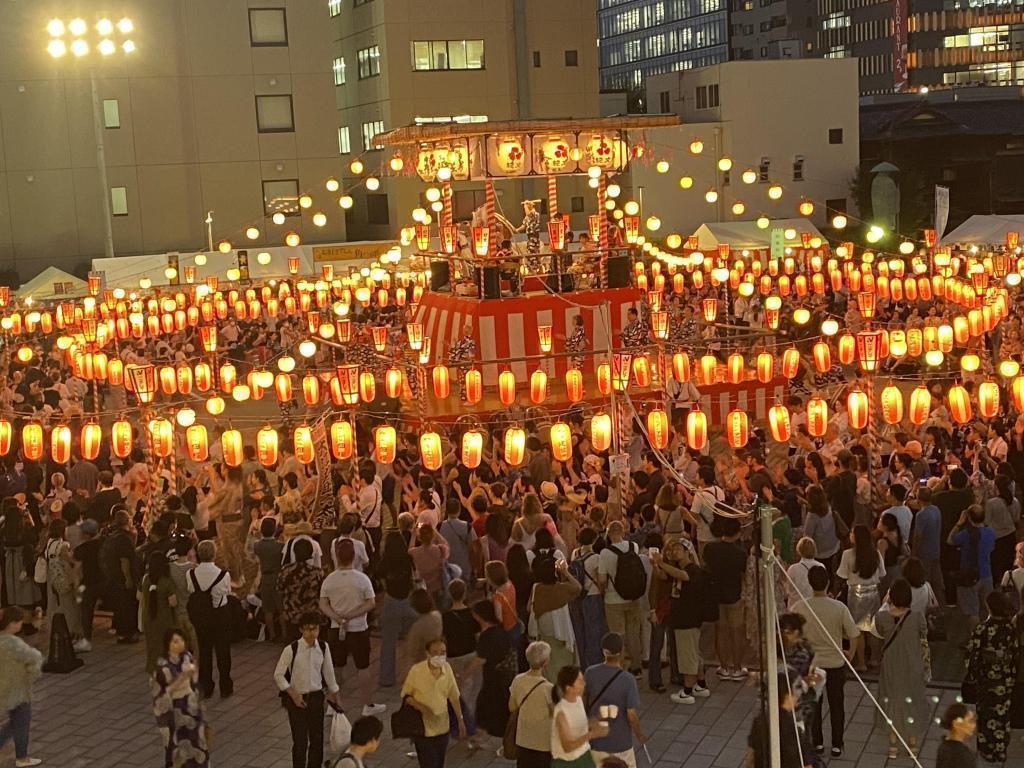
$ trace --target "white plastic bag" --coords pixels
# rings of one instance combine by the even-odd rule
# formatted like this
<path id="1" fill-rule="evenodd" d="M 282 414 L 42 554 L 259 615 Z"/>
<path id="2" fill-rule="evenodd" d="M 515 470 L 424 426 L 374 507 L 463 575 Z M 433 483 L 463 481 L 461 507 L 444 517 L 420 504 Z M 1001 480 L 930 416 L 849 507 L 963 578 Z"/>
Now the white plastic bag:
<path id="1" fill-rule="evenodd" d="M 332 717 L 329 734 L 329 742 L 331 751 L 339 753 L 344 751 L 350 746 L 352 725 L 349 720 L 342 710 L 332 710 Z"/>

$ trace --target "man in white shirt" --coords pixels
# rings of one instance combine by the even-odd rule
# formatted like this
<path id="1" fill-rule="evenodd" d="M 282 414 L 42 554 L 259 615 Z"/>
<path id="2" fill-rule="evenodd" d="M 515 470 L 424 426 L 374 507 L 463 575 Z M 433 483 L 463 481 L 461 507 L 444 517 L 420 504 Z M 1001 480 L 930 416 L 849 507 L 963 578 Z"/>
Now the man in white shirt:
<path id="1" fill-rule="evenodd" d="M 331 549 L 331 556 L 332 564 L 336 569 L 338 565 L 336 553 L 336 545 L 343 540 L 347 540 L 352 542 L 355 552 L 354 568 L 365 574 L 370 561 L 366 549 L 362 541 L 352 538 L 355 528 L 353 515 L 347 514 L 340 519 L 338 530 L 338 536 L 332 544 Z"/>
<path id="2" fill-rule="evenodd" d="M 291 537 L 286 542 L 282 552 L 282 567 L 295 561 L 294 550 L 295 543 L 299 540 L 304 539 L 310 542 L 313 548 L 312 563 L 318 569 L 322 567 L 322 549 L 318 541 L 311 535 L 313 531 L 312 527 L 307 522 L 303 521 L 295 525 L 291 533 Z M 289 534 L 286 527 L 286 535 Z"/>
<path id="3" fill-rule="evenodd" d="M 621 521 L 614 521 L 608 526 L 609 546 L 602 550 L 598 565 L 598 584 L 604 595 L 604 604 L 608 630 L 621 635 L 625 638 L 630 662 L 630 671 L 638 676 L 642 670 L 642 623 L 645 617 L 642 598 L 627 599 L 619 595 L 615 585 L 620 557 L 632 548 L 639 557 L 639 546 L 624 539 L 624 528 Z M 613 547 L 618 553 L 611 551 Z"/>
<path id="4" fill-rule="evenodd" d="M 888 490 L 889 501 L 893 504 L 884 511 L 882 516 L 889 514 L 896 518 L 903 543 L 906 547 L 910 539 L 910 535 L 913 519 L 913 513 L 905 503 L 908 493 L 907 487 L 900 483 L 893 483 Z M 879 521 L 879 530 L 881 525 L 881 515 Z"/>
<path id="5" fill-rule="evenodd" d="M 797 542 L 796 551 L 800 557 L 799 561 L 789 566 L 786 572 L 787 576 L 784 582 L 784 586 L 787 597 L 788 611 L 795 611 L 798 605 L 802 603 L 804 598 L 809 598 L 813 596 L 813 591 L 809 583 L 808 578 L 811 569 L 824 567 L 816 558 L 816 546 L 814 540 L 808 537 L 803 537 Z"/>
<path id="6" fill-rule="evenodd" d="M 370 461 L 360 465 L 357 477 L 353 479 L 352 493 L 340 495 L 341 512 L 345 514 L 352 513 L 356 514 L 362 527 L 366 529 L 370 539 L 369 553 L 372 565 L 376 565 L 381 543 L 381 509 L 383 498 L 380 481 L 376 474 L 376 468 Z"/>
<path id="7" fill-rule="evenodd" d="M 220 684 L 221 698 L 229 698 L 233 692 L 233 682 L 231 676 L 231 645 L 230 630 L 227 612 L 227 603 L 231 590 L 229 573 L 214 563 L 216 556 L 216 544 L 212 539 L 199 542 L 196 552 L 198 563 L 187 579 L 189 594 L 197 593 L 208 594 L 212 611 L 209 621 L 201 621 L 189 611 L 197 634 L 199 667 L 199 690 L 204 697 L 209 698 L 214 691 L 213 672 L 213 660 L 215 654 Z"/>
<path id="8" fill-rule="evenodd" d="M 330 649 L 327 643 L 319 639 L 319 614 L 307 613 L 300 617 L 299 626 L 302 637 L 284 648 L 274 671 L 274 680 L 281 693 L 288 716 L 292 739 L 292 768 L 319 768 L 323 763 L 325 699 L 337 703 L 338 685 L 336 681 Z"/>
<path id="9" fill-rule="evenodd" d="M 370 578 L 354 568 L 355 550 L 351 539 L 342 539 L 336 543 L 334 554 L 338 565 L 335 571 L 325 578 L 320 591 L 320 611 L 331 620 L 328 640 L 331 646 L 335 665 L 344 669 L 350 653 L 356 666 L 364 703 L 362 712 L 363 716 L 378 715 L 386 710 L 386 705 L 372 703 L 373 684 L 369 674 L 370 654 L 370 637 L 367 616 L 375 608 L 375 594 Z"/>

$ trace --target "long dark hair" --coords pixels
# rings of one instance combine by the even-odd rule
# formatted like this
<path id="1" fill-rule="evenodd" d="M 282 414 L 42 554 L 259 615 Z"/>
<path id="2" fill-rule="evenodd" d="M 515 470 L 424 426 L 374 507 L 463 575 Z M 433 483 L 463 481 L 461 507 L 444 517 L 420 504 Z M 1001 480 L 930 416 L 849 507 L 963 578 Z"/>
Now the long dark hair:
<path id="1" fill-rule="evenodd" d="M 827 495 L 820 485 L 815 484 L 808 487 L 806 496 L 810 512 L 815 514 L 820 517 L 826 517 L 830 511 Z"/>
<path id="2" fill-rule="evenodd" d="M 1005 475 L 1000 474 L 995 477 L 994 482 L 998 497 L 1002 499 L 1006 505 L 1008 509 L 1011 508 L 1014 500 L 1013 487 L 1013 482 L 1011 478 Z"/>
<path id="3" fill-rule="evenodd" d="M 857 525 L 853 527 L 854 547 L 854 569 L 862 579 L 869 579 L 878 571 L 879 555 L 872 541 L 870 530 L 865 525 Z"/>
<path id="4" fill-rule="evenodd" d="M 157 585 L 160 579 L 170 576 L 169 564 L 165 553 L 159 551 L 155 551 L 150 553 L 148 560 L 149 591 L 147 598 L 147 606 L 148 614 L 151 619 L 156 617 L 159 608 L 157 600 Z"/>

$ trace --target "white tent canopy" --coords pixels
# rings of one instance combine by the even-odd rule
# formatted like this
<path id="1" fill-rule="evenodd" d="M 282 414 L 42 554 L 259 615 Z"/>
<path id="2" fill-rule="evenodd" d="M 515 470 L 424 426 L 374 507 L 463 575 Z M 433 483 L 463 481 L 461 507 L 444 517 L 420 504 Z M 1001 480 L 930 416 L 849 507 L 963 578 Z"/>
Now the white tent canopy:
<path id="1" fill-rule="evenodd" d="M 987 244 L 998 245 L 1005 244 L 1007 232 L 1024 232 L 1024 214 L 1017 215 L 973 215 L 958 227 L 943 236 L 941 244 L 969 243 L 974 244 Z"/>
<path id="2" fill-rule="evenodd" d="M 50 266 L 30 281 L 22 285 L 17 294 L 19 298 L 24 299 L 30 298 L 34 301 L 60 300 L 67 298 L 76 298 L 84 296 L 88 293 L 88 286 L 87 282 L 56 267 Z"/>
<path id="3" fill-rule="evenodd" d="M 764 229 L 759 228 L 756 221 L 741 221 L 704 223 L 693 233 L 698 239 L 698 247 L 702 250 L 717 248 L 718 244 L 727 244 L 734 249 L 766 249 L 770 247 L 770 238 L 772 229 L 793 229 L 796 234 L 794 238 L 787 238 L 784 244 L 788 247 L 801 247 L 801 233 L 807 232 L 825 242 L 826 239 L 810 220 L 803 218 L 794 219 L 772 219 L 769 227 Z"/>

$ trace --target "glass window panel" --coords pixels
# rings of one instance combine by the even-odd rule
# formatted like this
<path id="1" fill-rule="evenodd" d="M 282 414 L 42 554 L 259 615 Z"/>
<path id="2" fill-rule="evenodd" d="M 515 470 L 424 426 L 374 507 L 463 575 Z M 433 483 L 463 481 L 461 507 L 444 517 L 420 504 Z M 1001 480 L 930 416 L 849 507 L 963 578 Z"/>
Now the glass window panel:
<path id="1" fill-rule="evenodd" d="M 256 97 L 258 131 L 263 132 L 289 132 L 294 130 L 292 103 L 292 95 L 264 95 Z"/>
<path id="2" fill-rule="evenodd" d="M 298 187 L 298 179 L 275 180 L 263 181 L 263 190 L 265 215 L 270 216 L 275 213 L 279 212 L 289 216 L 296 216 L 300 213 L 298 201 L 299 194 Z"/>
<path id="3" fill-rule="evenodd" d="M 251 46 L 286 46 L 288 42 L 285 8 L 268 8 L 266 9 L 249 9 L 249 19 Z"/>
<path id="4" fill-rule="evenodd" d="M 110 191 L 111 197 L 111 214 L 114 216 L 124 216 L 128 215 L 127 195 L 126 187 L 112 187 Z"/>
<path id="5" fill-rule="evenodd" d="M 466 42 L 466 52 L 467 68 L 472 69 L 480 69 L 484 68 L 484 40 L 470 40 Z"/>
<path id="6" fill-rule="evenodd" d="M 119 103 L 117 99 L 104 99 L 103 104 L 104 126 L 109 129 L 121 128 L 119 113 Z"/>
<path id="7" fill-rule="evenodd" d="M 427 70 L 431 69 L 430 43 L 425 41 L 417 41 L 412 43 L 413 49 L 413 65 L 415 70 Z"/>
<path id="8" fill-rule="evenodd" d="M 448 67 L 451 69 L 462 70 L 467 69 L 466 54 L 466 46 L 465 41 L 448 41 Z"/>

